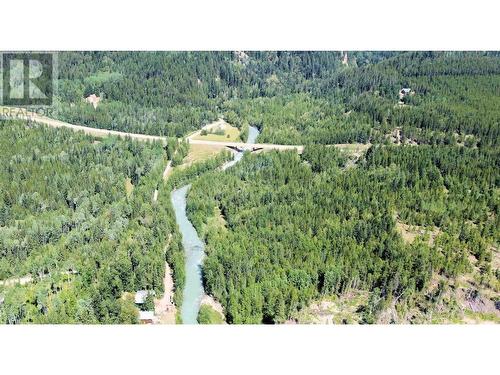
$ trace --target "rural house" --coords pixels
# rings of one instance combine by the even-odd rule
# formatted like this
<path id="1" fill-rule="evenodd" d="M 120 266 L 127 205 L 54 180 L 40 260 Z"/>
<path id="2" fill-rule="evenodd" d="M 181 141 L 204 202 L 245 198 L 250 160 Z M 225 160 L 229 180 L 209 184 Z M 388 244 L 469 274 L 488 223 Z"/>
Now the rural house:
<path id="1" fill-rule="evenodd" d="M 154 312 L 152 311 L 139 311 L 139 319 L 140 323 L 145 324 L 153 324 L 155 320 Z"/>
<path id="2" fill-rule="evenodd" d="M 155 295 L 154 291 L 144 290 L 140 290 L 135 293 L 135 297 L 134 298 L 135 304 L 141 305 L 144 304 L 148 295 Z"/>

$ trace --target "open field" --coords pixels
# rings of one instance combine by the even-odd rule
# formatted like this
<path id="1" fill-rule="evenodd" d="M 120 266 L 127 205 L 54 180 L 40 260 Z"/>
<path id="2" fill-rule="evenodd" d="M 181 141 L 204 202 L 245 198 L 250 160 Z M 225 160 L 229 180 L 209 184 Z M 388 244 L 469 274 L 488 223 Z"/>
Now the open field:
<path id="1" fill-rule="evenodd" d="M 201 129 L 209 132 L 205 135 L 201 135 L 201 131 L 197 132 L 189 137 L 192 139 L 199 140 L 218 141 L 225 142 L 223 141 L 238 142 L 240 133 L 238 128 L 232 126 L 223 120 L 219 120 L 211 124 L 207 125 Z M 223 130 L 225 134 L 216 134 L 214 133 L 219 130 Z"/>
<path id="2" fill-rule="evenodd" d="M 211 158 L 216 155 L 223 151 L 223 150 L 227 148 L 223 145 L 215 145 L 195 144 L 191 144 L 189 152 L 187 156 L 185 157 L 183 165 L 188 166 L 195 162 L 204 161 Z"/>

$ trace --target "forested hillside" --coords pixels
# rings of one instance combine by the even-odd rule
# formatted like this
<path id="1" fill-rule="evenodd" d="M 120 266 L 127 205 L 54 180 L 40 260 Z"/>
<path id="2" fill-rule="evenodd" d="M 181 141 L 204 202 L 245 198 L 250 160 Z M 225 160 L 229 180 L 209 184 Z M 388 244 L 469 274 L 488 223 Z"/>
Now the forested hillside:
<path id="1" fill-rule="evenodd" d="M 343 64 L 340 52 L 174 52 L 68 52 L 59 54 L 59 94 L 56 107 L 58 117 L 67 121 L 96 127 L 140 133 L 180 137 L 221 116 L 241 129 L 246 123 L 261 128 L 260 141 L 289 144 L 367 142 L 398 126 L 405 126 L 402 139 L 423 143 L 451 143 L 454 137 L 469 137 L 468 142 L 478 142 L 482 136 L 486 142 L 496 142 L 499 137 L 496 121 L 498 117 L 500 58 L 497 53 L 465 52 L 349 53 L 348 64 Z M 102 99 L 96 108 L 83 100 L 92 93 Z M 404 87 L 412 88 L 412 94 L 403 98 L 398 106 L 398 92 Z"/>
<path id="2" fill-rule="evenodd" d="M 241 164 L 226 172 L 207 174 L 193 184 L 187 205 L 193 222 L 207 242 L 208 257 L 204 267 L 204 279 L 209 292 L 223 303 L 231 323 L 281 322 L 298 316 L 314 302 L 323 300 L 336 314 L 316 308 L 318 315 L 341 316 L 336 302 L 351 298 L 354 309 L 345 318 L 345 322 L 450 322 L 486 320 L 499 321 L 499 200 L 500 58 L 494 54 L 407 53 L 361 68 L 344 68 L 323 79 L 311 92 L 270 98 L 232 100 L 226 104 L 235 120 L 259 126 L 264 142 L 320 144 L 358 142 L 370 142 L 373 146 L 353 166 L 348 157 L 327 146 L 309 146 L 301 157 L 292 153 L 247 155 Z M 411 89 L 409 95 L 397 96 L 403 87 Z"/>
<path id="3" fill-rule="evenodd" d="M 319 143 L 323 144 L 357 142 L 381 141 L 383 136 L 397 127 L 404 127 L 401 141 L 448 144 L 456 141 L 475 143 L 480 141 L 497 143 L 500 137 L 498 123 L 500 103 L 500 58 L 494 54 L 470 53 L 462 54 L 426 53 L 402 53 L 376 64 L 369 64 L 360 68 L 348 66 L 330 70 L 319 78 L 308 81 L 309 85 L 301 94 L 290 95 L 286 94 L 263 98 L 234 99 L 224 102 L 225 116 L 236 125 L 247 123 L 259 127 L 262 131 L 259 141 L 289 144 Z M 401 88 L 409 88 L 413 91 L 400 100 L 398 95 Z"/>
<path id="4" fill-rule="evenodd" d="M 173 271 L 176 306 L 180 307 L 185 279 L 184 251 L 169 197 L 172 189 L 191 183 L 187 201 L 188 216 L 205 242 L 207 255 L 202 269 L 205 290 L 223 305 L 227 323 L 333 322 L 338 323 L 434 323 L 500 321 L 500 148 L 500 54 L 496 52 L 348 52 L 348 56 L 339 52 L 64 52 L 59 54 L 59 91 L 55 102 L 56 117 L 80 125 L 170 137 L 166 145 L 146 144 L 112 138 L 97 139 L 70 131 L 11 121 L 0 122 L 0 321 L 8 323 L 136 323 L 137 309 L 126 293 L 143 288 L 162 293 L 166 259 Z M 304 151 L 246 153 L 241 162 L 224 171 L 217 168 L 232 155 L 223 152 L 200 163 L 186 156 L 191 146 L 176 140 L 221 117 L 242 132 L 235 136 L 245 140 L 250 125 L 261 130 L 257 142 L 304 145 Z M 174 168 L 165 183 L 161 177 L 168 159 Z M 93 105 L 84 99 L 94 94 L 101 99 Z M 203 320 L 211 321 L 210 314 L 203 312 Z"/>
<path id="5" fill-rule="evenodd" d="M 0 321 L 4 323 L 32 322 L 37 323 L 131 323 L 137 321 L 137 310 L 132 301 L 122 298 L 123 293 L 143 289 L 162 291 L 167 234 L 174 232 L 175 224 L 167 212 L 169 205 L 152 201 L 154 190 L 159 187 L 165 162 L 163 147 L 158 144 L 146 144 L 110 138 L 98 140 L 68 130 L 50 129 L 38 126 L 31 127 L 21 122 L 3 122 L 0 126 L 0 238 L 0 293 L 5 299 L 0 309 Z M 11 286 L 9 280 L 16 284 L 20 277 L 25 285 Z M 169 252 L 175 254 L 176 237 Z"/>
<path id="6" fill-rule="evenodd" d="M 57 108 L 58 117 L 69 122 L 102 128 L 157 135 L 182 136 L 215 119 L 226 112 L 224 104 L 227 100 L 276 96 L 310 91 L 312 86 L 341 67 L 341 54 L 337 52 L 118 52 L 61 52 L 59 56 L 59 92 Z M 353 52 L 351 56 L 351 64 L 355 66 L 358 55 L 360 65 L 381 60 L 393 53 L 369 53 Z M 83 99 L 94 93 L 102 99 L 96 109 Z"/>
<path id="7" fill-rule="evenodd" d="M 498 298 L 498 269 L 492 269 L 492 244 L 497 244 L 500 236 L 498 217 L 498 150 L 494 154 L 448 146 L 444 148 L 427 146 L 420 148 L 407 146 L 398 148 L 377 147 L 359 167 L 343 171 L 339 165 L 340 157 L 323 158 L 320 171 L 315 169 L 317 155 L 305 154 L 303 160 L 293 153 L 276 153 L 246 157 L 242 164 L 227 172 L 207 174 L 193 184 L 188 207 L 193 222 L 206 239 L 208 257 L 204 266 L 204 276 L 207 287 L 227 308 L 229 321 L 237 323 L 283 322 L 314 299 L 325 295 L 342 294 L 352 290 L 366 290 L 374 292 L 373 305 L 368 305 L 364 317 L 365 322 L 372 322 L 382 307 L 396 300 L 410 310 L 429 290 L 433 278 L 453 279 L 477 270 L 478 286 L 495 289 Z M 396 229 L 396 222 L 400 221 L 429 228 L 439 227 L 440 234 L 432 246 L 423 238 L 411 244 L 406 244 Z M 211 219 L 221 214 L 226 225 L 216 225 L 219 221 Z"/>

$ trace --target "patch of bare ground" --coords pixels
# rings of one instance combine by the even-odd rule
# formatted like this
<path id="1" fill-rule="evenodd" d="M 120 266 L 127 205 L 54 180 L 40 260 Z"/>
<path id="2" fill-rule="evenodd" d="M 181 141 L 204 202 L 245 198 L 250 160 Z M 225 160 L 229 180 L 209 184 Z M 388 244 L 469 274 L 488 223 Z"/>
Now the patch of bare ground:
<path id="1" fill-rule="evenodd" d="M 399 145 L 401 144 L 401 128 L 397 127 L 390 133 L 390 134 L 385 137 L 388 137 L 389 141 L 394 144 Z"/>
<path id="2" fill-rule="evenodd" d="M 450 278 L 443 275 L 434 274 L 430 282 L 425 295 L 417 299 L 414 307 L 406 311 L 402 318 L 402 314 L 399 315 L 403 322 L 422 323 L 456 324 L 471 323 L 500 323 L 500 311 L 497 304 L 500 299 L 498 279 L 490 273 L 485 273 L 480 269 L 477 258 L 470 254 L 468 260 L 471 266 L 470 271 L 455 278 Z M 416 226 L 409 226 L 398 221 L 396 227 L 406 242 L 411 243 L 420 235 L 427 236 L 429 245 L 433 246 L 435 238 L 441 233 L 439 228 L 428 229 Z M 492 266 L 495 271 L 495 254 L 492 250 Z M 498 262 L 498 252 L 496 256 Z M 393 306 L 392 311 L 396 311 Z"/>
<path id="3" fill-rule="evenodd" d="M 377 324 L 405 324 L 409 323 L 424 324 L 469 324 L 500 323 L 500 313 L 489 293 L 483 288 L 475 286 L 469 283 L 463 284 L 463 279 L 459 286 L 443 276 L 435 275 L 426 294 L 417 298 L 410 306 L 406 305 L 398 305 L 393 301 L 377 316 Z"/>
<path id="4" fill-rule="evenodd" d="M 432 323 L 452 323 L 465 324 L 472 323 L 476 324 L 493 323 L 500 323 L 500 311 L 496 309 L 495 302 L 490 299 L 479 290 L 473 287 L 469 288 L 451 288 L 444 296 L 442 302 L 438 304 L 434 317 L 431 320 Z"/>
<path id="5" fill-rule="evenodd" d="M 360 291 L 352 291 L 338 297 L 334 296 L 325 297 L 320 300 L 315 301 L 305 308 L 300 311 L 293 317 L 285 322 L 285 324 L 356 324 L 361 322 L 361 316 L 357 312 L 361 306 L 365 303 L 368 297 L 368 293 Z"/>
<path id="6" fill-rule="evenodd" d="M 4 280 L 0 280 L 0 286 L 4 286 L 8 287 L 18 285 L 25 285 L 32 282 L 34 278 L 30 275 L 25 275 L 27 276 L 19 277 L 15 277 Z"/>
<path id="7" fill-rule="evenodd" d="M 475 313 L 496 313 L 500 319 L 500 315 L 495 307 L 495 303 L 491 300 L 485 295 L 475 288 L 459 288 L 456 293 L 459 303 L 464 309 L 468 309 Z"/>
<path id="8" fill-rule="evenodd" d="M 170 159 L 167 163 L 167 164 L 162 175 L 163 180 L 165 181 L 171 173 L 173 169 L 172 165 L 172 161 Z"/>
<path id="9" fill-rule="evenodd" d="M 346 152 L 354 156 L 361 156 L 363 152 L 364 152 L 371 147 L 371 143 L 349 143 L 345 144 L 341 144 L 327 145 L 327 147 L 334 147 L 338 148 L 341 152 Z"/>
<path id="10" fill-rule="evenodd" d="M 365 144 L 357 143 L 351 144 L 337 144 L 333 146 L 339 149 L 343 153 L 347 155 L 348 159 L 344 167 L 345 170 L 355 167 L 356 164 L 363 154 L 371 147 L 370 143 Z"/>
<path id="11" fill-rule="evenodd" d="M 217 145 L 195 144 L 190 144 L 190 146 L 188 154 L 185 158 L 182 165 L 184 167 L 191 165 L 196 162 L 200 161 L 204 161 L 209 159 L 215 156 L 227 148 L 223 145 Z"/>
<path id="12" fill-rule="evenodd" d="M 201 301 L 201 305 L 207 305 L 211 307 L 214 310 L 219 313 L 224 321 L 224 325 L 226 323 L 225 321 L 225 317 L 224 310 L 223 306 L 211 296 L 206 294 L 204 294 L 202 299 Z"/>
<path id="13" fill-rule="evenodd" d="M 397 298 L 385 302 L 381 311 L 377 315 L 376 324 L 496 324 L 500 323 L 500 311 L 498 305 L 500 296 L 496 289 L 482 283 L 475 271 L 453 279 L 435 273 L 432 278 L 425 292 L 406 302 L 400 303 Z M 369 292 L 356 291 L 347 293 L 338 297 L 334 296 L 328 297 L 315 301 L 299 312 L 291 319 L 284 324 L 355 324 L 363 322 L 363 311 L 367 304 L 370 296 Z"/>
<path id="14" fill-rule="evenodd" d="M 177 312 L 175 304 L 173 302 L 174 290 L 174 286 L 171 269 L 166 261 L 165 263 L 164 290 L 165 290 L 164 295 L 159 299 L 154 299 L 155 311 L 155 316 L 157 319 L 156 323 L 161 324 L 176 324 L 176 312 Z"/>
<path id="15" fill-rule="evenodd" d="M 491 246 L 493 273 L 484 271 L 477 260 L 473 255 L 469 255 L 470 271 L 455 278 L 451 278 L 440 274 L 434 273 L 424 292 L 416 295 L 411 299 L 403 302 L 395 298 L 384 303 L 382 310 L 377 314 L 376 324 L 406 324 L 410 323 L 427 324 L 500 324 L 500 283 L 495 276 L 499 260 L 498 248 Z M 288 320 L 285 324 L 353 324 L 363 322 L 363 311 L 369 299 L 370 293 L 357 291 L 348 293 L 338 297 L 334 296 L 315 301 Z M 430 230 L 417 227 L 411 227 L 399 222 L 399 228 L 405 241 L 412 242 L 419 236 L 426 235 L 431 247 L 440 232 L 438 228 Z"/>
<path id="16" fill-rule="evenodd" d="M 126 178 L 125 181 L 125 188 L 127 197 L 129 197 L 131 196 L 134 189 L 134 185 L 132 184 L 132 180 L 130 178 Z"/>
<path id="17" fill-rule="evenodd" d="M 495 271 L 496 270 L 500 269 L 500 252 L 498 248 L 499 247 L 491 246 L 490 248 L 492 255 L 492 262 L 491 260 L 492 267 Z"/>
<path id="18" fill-rule="evenodd" d="M 395 127 L 389 134 L 385 134 L 384 136 L 391 144 L 400 146 L 401 145 L 409 145 L 414 146 L 418 145 L 418 142 L 413 139 L 409 138 L 406 138 L 402 136 L 402 129 L 399 127 Z M 403 105 L 401 106 L 405 106 L 407 105 Z"/>
<path id="19" fill-rule="evenodd" d="M 427 236 L 428 238 L 427 242 L 431 246 L 433 245 L 436 238 L 441 232 L 439 228 L 435 227 L 431 229 L 429 229 L 419 226 L 413 225 L 409 225 L 397 220 L 396 223 L 396 229 L 406 243 L 413 243 L 417 237 L 422 236 Z"/>
<path id="20" fill-rule="evenodd" d="M 414 307 L 408 311 L 405 321 L 416 323 L 453 324 L 486 323 L 500 323 L 500 312 L 497 308 L 496 301 L 498 301 L 499 295 L 496 291 L 489 286 L 482 283 L 475 266 L 474 270 L 470 273 L 451 279 L 444 276 L 435 274 L 430 283 L 426 293 L 423 297 L 418 299 Z"/>
<path id="21" fill-rule="evenodd" d="M 379 324 L 396 324 L 405 323 L 399 317 L 396 307 L 395 303 L 392 303 L 390 307 L 388 307 L 381 312 L 378 316 L 376 323 Z"/>
<path id="22" fill-rule="evenodd" d="M 47 278 L 51 276 L 51 273 L 42 273 L 37 275 L 37 279 L 30 274 L 20 277 L 12 277 L 5 280 L 0 280 L 0 286 L 5 287 L 10 287 L 19 285 L 21 286 L 37 282 L 38 280 L 42 280 Z M 74 270 L 70 270 L 66 271 L 60 271 L 55 273 L 56 275 L 69 276 L 77 274 L 78 272 Z"/>

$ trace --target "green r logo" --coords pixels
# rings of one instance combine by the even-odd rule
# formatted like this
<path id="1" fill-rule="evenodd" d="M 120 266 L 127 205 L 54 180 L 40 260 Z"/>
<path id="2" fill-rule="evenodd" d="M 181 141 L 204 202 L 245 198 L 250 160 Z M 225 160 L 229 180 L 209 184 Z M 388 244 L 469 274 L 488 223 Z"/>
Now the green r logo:
<path id="1" fill-rule="evenodd" d="M 18 52 L 14 53 L 2 53 L 2 81 L 3 85 L 2 94 L 2 105 L 28 106 L 33 105 L 51 105 L 54 93 L 54 55 L 51 53 L 39 53 Z"/>

